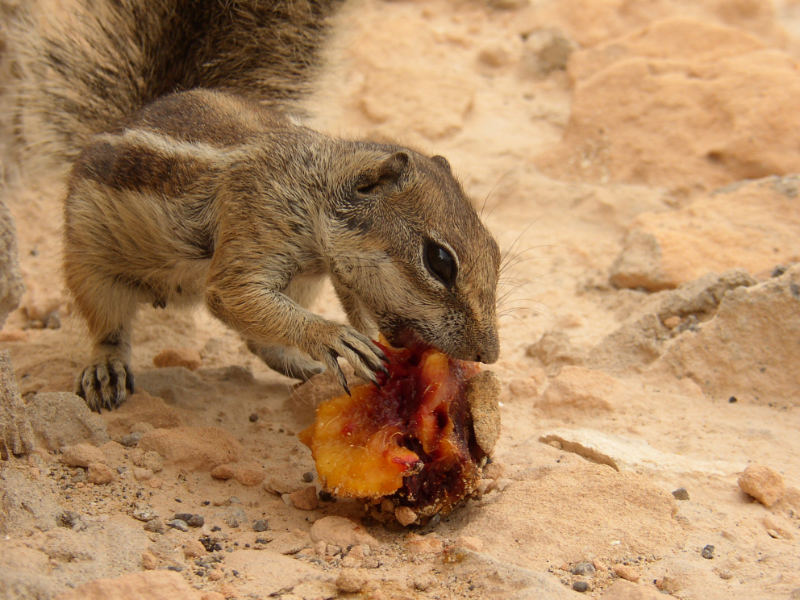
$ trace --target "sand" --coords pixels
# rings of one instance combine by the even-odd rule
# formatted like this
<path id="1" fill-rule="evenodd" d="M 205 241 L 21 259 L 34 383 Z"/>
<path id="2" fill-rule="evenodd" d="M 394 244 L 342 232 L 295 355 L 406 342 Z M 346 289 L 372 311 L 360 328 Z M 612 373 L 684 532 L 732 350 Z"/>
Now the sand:
<path id="1" fill-rule="evenodd" d="M 248 352 L 240 339 L 204 312 L 143 309 L 136 321 L 133 357 L 138 393 L 120 409 L 97 416 L 67 392 L 88 351 L 86 334 L 60 281 L 60 206 L 64 183 L 54 176 L 25 177 L 2 192 L 14 220 L 25 295 L 0 332 L 0 349 L 9 353 L 20 397 L 0 412 L 4 435 L 14 436 L 18 456 L 0 461 L 0 598 L 312 599 L 337 597 L 382 599 L 491 598 L 715 599 L 800 597 L 800 249 L 800 121 L 800 5 L 797 1 L 536 0 L 368 2 L 353 0 L 339 17 L 317 94 L 308 100 L 311 126 L 336 135 L 390 139 L 447 157 L 505 252 L 500 309 L 501 358 L 492 368 L 501 383 L 502 430 L 479 496 L 440 521 L 418 529 L 376 524 L 357 503 L 313 498 L 309 486 L 319 487 L 309 451 L 295 435 L 310 423 L 320 394 L 273 373 Z M 331 318 L 344 318 L 328 288 L 316 309 Z M 27 454 L 29 433 L 22 421 L 30 422 L 37 449 Z"/>

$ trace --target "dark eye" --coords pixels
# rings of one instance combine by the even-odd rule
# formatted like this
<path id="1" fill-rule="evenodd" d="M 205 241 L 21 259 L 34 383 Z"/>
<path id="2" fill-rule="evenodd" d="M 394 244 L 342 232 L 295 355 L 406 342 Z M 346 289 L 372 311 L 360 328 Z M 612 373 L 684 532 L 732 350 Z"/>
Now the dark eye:
<path id="1" fill-rule="evenodd" d="M 457 272 L 457 264 L 455 259 L 451 253 L 444 247 L 432 241 L 427 241 L 424 248 L 424 253 L 425 265 L 428 271 L 437 279 L 443 283 L 446 287 L 451 288 L 455 283 Z"/>

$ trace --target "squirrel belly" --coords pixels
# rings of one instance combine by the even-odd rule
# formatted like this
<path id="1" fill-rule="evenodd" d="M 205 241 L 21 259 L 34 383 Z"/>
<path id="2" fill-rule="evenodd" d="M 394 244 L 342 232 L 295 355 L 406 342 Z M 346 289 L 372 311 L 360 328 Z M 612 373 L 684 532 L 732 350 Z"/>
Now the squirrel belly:
<path id="1" fill-rule="evenodd" d="M 286 98 L 299 95 L 309 79 L 306 71 L 298 76 L 283 59 L 267 66 L 273 53 L 295 57 L 283 44 L 308 44 L 302 60 L 315 60 L 327 16 L 337 2 L 282 2 L 258 34 L 267 38 L 269 27 L 276 28 L 263 56 L 250 46 L 237 49 L 219 40 L 232 41 L 206 21 L 188 16 L 187 5 L 200 6 L 206 16 L 226 3 L 218 0 L 197 3 L 160 0 L 141 26 L 164 17 L 159 10 L 169 7 L 207 37 L 206 54 L 220 44 L 219 53 L 240 59 L 193 80 L 173 74 L 165 86 L 189 91 L 161 94 L 158 81 L 147 81 L 138 97 L 121 84 L 125 98 L 77 132 L 81 114 L 91 114 L 96 97 L 81 105 L 52 105 L 61 116 L 50 144 L 55 153 L 72 161 L 65 206 L 64 263 L 67 284 L 90 331 L 93 346 L 90 364 L 79 374 L 75 388 L 93 410 L 117 407 L 134 388 L 130 362 L 132 318 L 141 302 L 158 306 L 204 302 L 212 314 L 245 337 L 249 348 L 275 370 L 300 380 L 330 368 L 348 388 L 337 359 L 346 359 L 360 376 L 373 382 L 387 357 L 370 339 L 380 330 L 394 344 L 416 338 L 458 359 L 494 362 L 499 352 L 495 306 L 500 256 L 497 244 L 482 223 L 445 159 L 394 145 L 332 138 L 295 124 L 283 115 Z M 330 278 L 351 325 L 337 324 L 307 310 L 326 275 Z M 78 62 L 65 35 L 61 55 L 40 57 L 41 62 L 60 62 L 65 77 L 48 88 L 32 76 L 25 93 L 43 98 L 69 86 L 67 74 Z M 111 3 L 99 12 L 130 42 L 148 37 L 134 35 L 137 25 L 126 20 L 137 11 L 134 2 Z M 279 92 L 247 83 L 265 69 L 291 70 Z M 131 56 L 124 55 L 104 74 L 143 69 Z M 190 52 L 174 72 L 189 73 L 198 57 Z M 38 45 L 51 48 L 59 39 L 50 31 Z M 74 149 L 67 140 L 76 138 L 83 147 Z M 288 28 L 302 43 L 284 35 Z"/>

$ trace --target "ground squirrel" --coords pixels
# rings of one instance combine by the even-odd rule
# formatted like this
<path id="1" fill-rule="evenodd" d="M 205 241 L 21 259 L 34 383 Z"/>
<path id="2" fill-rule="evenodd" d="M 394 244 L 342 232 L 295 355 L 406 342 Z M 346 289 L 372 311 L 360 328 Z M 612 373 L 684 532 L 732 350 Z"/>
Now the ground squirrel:
<path id="1" fill-rule="evenodd" d="M 302 380 L 328 367 L 348 389 L 337 359 L 345 358 L 360 376 L 375 381 L 386 357 L 370 339 L 379 330 L 393 344 L 407 344 L 416 339 L 461 359 L 494 363 L 499 351 L 495 308 L 500 252 L 442 156 L 429 157 L 400 146 L 330 138 L 298 125 L 254 99 L 270 93 L 269 85 L 241 94 L 253 79 L 235 71 L 225 86 L 224 69 L 211 78 L 194 77 L 189 84 L 228 90 L 196 89 L 163 95 L 90 136 L 70 172 L 65 212 L 65 276 L 79 311 L 86 319 L 94 344 L 91 363 L 78 377 L 77 389 L 93 410 L 116 407 L 133 387 L 129 366 L 131 321 L 139 303 L 182 304 L 204 299 L 212 314 L 242 334 L 251 349 L 275 370 Z M 267 3 L 286 12 L 274 26 L 307 44 L 298 56 L 281 47 L 281 56 L 294 56 L 301 68 L 315 57 L 323 17 L 335 2 Z M 330 322 L 307 309 L 325 275 L 329 275 L 352 325 Z M 184 28 L 199 27 L 204 35 L 203 60 L 209 60 L 218 41 L 208 25 L 182 14 L 187 2 L 160 0 L 158 7 L 172 5 L 171 19 L 185 18 Z M 228 55 L 250 60 L 259 49 L 239 41 L 241 47 L 224 46 Z M 193 62 L 180 64 L 180 55 L 172 71 L 190 73 Z M 140 67 L 137 55 L 114 69 Z M 127 3 L 122 2 L 112 11 L 123 22 Z M 252 22 L 233 15 L 239 29 L 247 31 Z M 229 5 L 221 0 L 199 3 L 207 8 Z M 289 78 L 292 91 L 306 75 Z M 254 64 L 270 63 L 269 51 Z M 299 20 L 290 14 L 305 5 Z M 60 41 L 50 36 L 40 46 Z M 104 48 L 85 50 L 92 57 Z M 70 47 L 59 47 L 71 60 Z"/>

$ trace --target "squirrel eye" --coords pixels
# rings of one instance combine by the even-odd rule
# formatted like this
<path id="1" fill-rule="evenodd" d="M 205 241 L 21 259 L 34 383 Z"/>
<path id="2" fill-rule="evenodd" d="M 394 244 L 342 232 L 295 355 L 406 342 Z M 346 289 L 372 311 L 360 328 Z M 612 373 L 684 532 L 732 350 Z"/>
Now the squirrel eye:
<path id="1" fill-rule="evenodd" d="M 457 272 L 457 264 L 455 259 L 451 253 L 444 247 L 430 240 L 425 243 L 424 252 L 425 266 L 432 275 L 447 287 L 451 288 L 455 283 Z"/>

